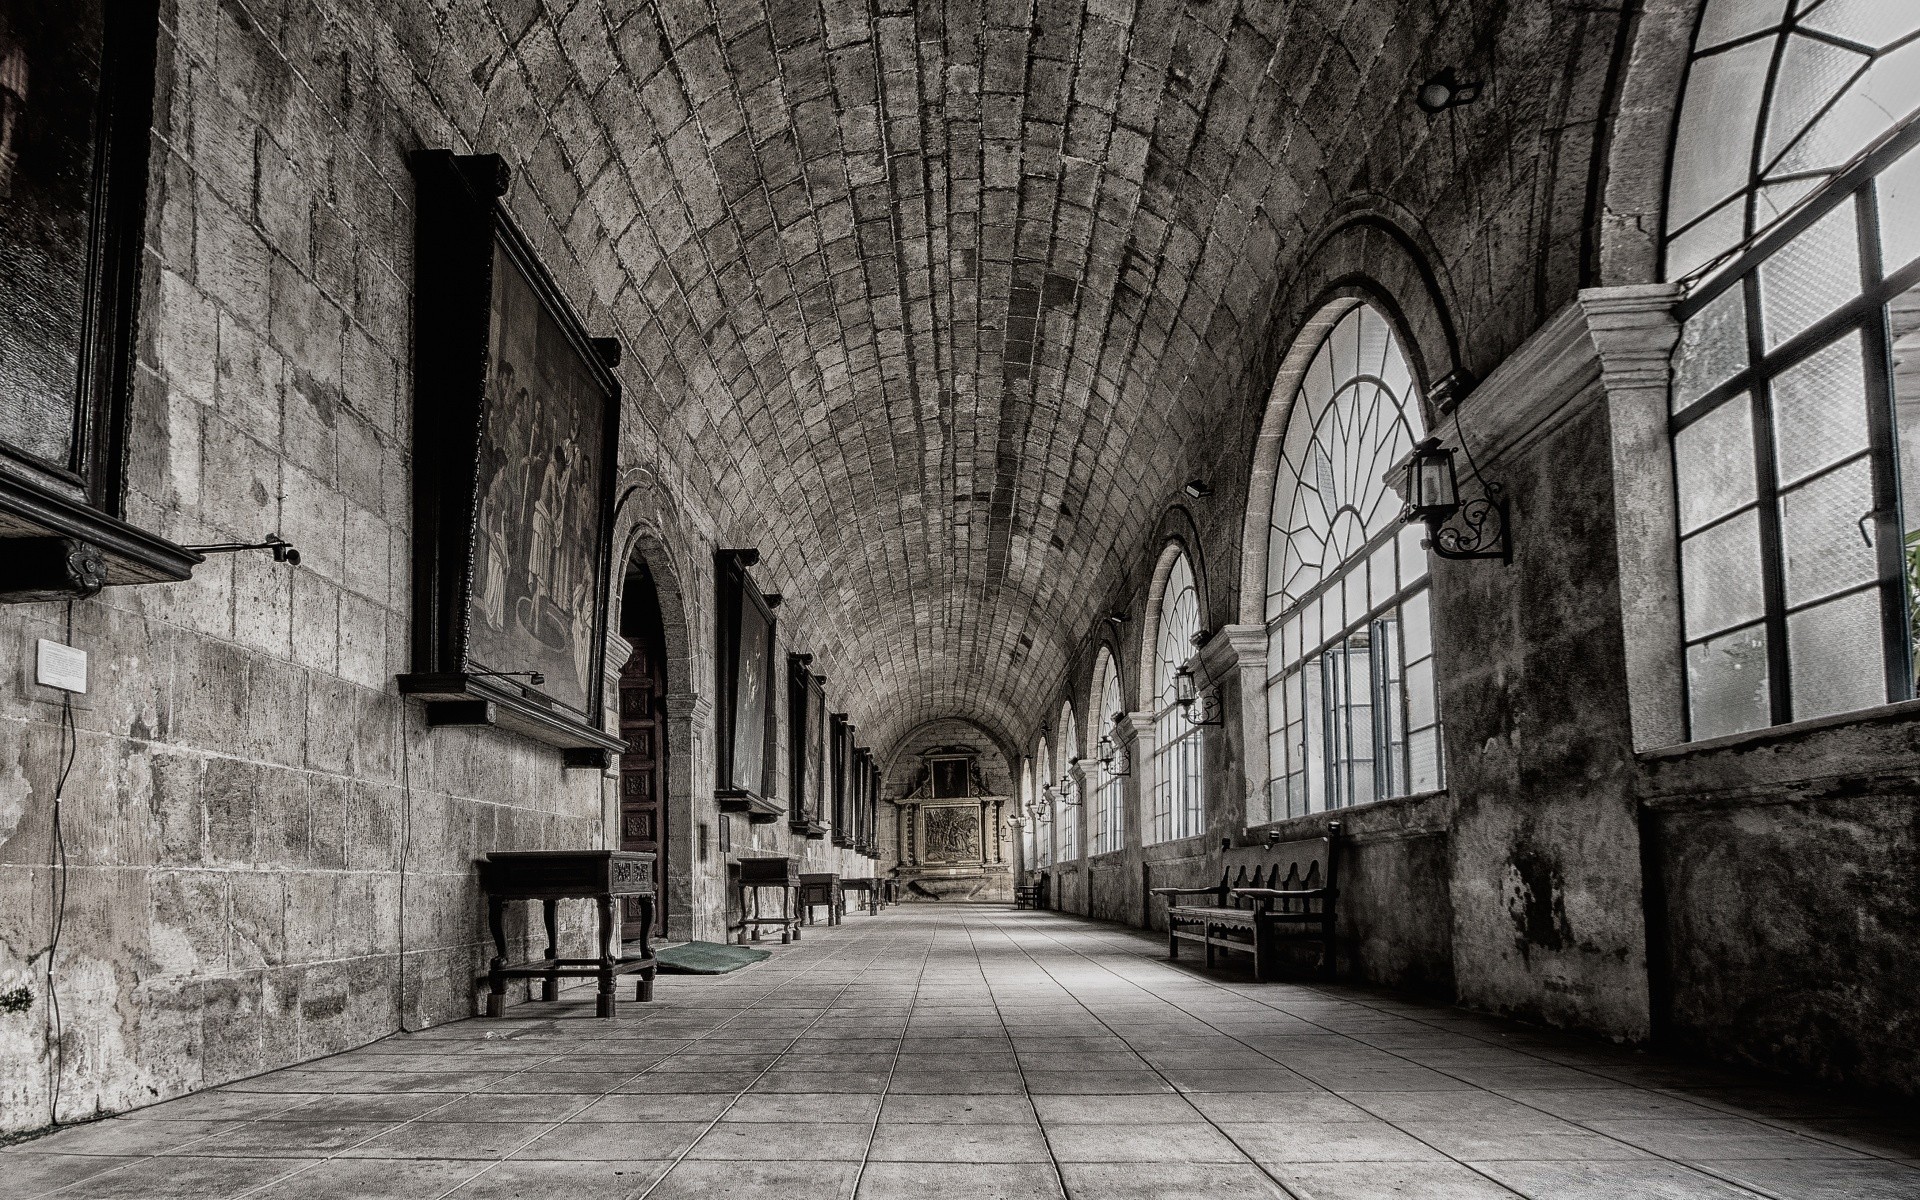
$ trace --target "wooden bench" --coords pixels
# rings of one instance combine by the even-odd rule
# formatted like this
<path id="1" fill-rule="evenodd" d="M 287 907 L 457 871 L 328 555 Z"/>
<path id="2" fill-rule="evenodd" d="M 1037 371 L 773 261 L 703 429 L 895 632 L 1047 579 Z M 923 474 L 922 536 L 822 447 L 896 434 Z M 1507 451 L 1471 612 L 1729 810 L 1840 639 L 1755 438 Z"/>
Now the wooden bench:
<path id="1" fill-rule="evenodd" d="M 1246 864 L 1224 870 L 1218 885 L 1206 889 L 1154 887 L 1151 894 L 1163 896 L 1168 904 L 1169 959 L 1177 960 L 1182 939 L 1204 945 L 1206 967 L 1212 968 L 1217 950 L 1252 954 L 1256 980 L 1268 981 L 1276 977 L 1281 942 L 1315 942 L 1320 946 L 1320 972 L 1332 979 L 1335 966 L 1334 938 L 1340 822 L 1330 822 L 1328 836 L 1269 846 L 1270 862 L 1248 874 Z M 1207 897 L 1211 903 L 1179 904 L 1182 897 Z"/>
<path id="2" fill-rule="evenodd" d="M 542 979 L 542 1000 L 557 1001 L 561 978 L 592 978 L 597 980 L 596 1017 L 614 1018 L 616 978 L 638 972 L 636 1001 L 651 1001 L 657 965 L 650 944 L 654 900 L 653 853 L 647 852 L 588 850 L 495 852 L 477 863 L 480 884 L 488 900 L 489 928 L 496 948 L 488 967 L 486 1016 L 498 1018 L 505 1015 L 506 985 L 510 979 Z M 558 956 L 557 901 L 568 897 L 595 900 L 598 916 L 598 956 L 579 958 Z M 538 899 L 542 904 L 547 946 L 542 959 L 509 963 L 504 915 L 507 902 Z M 616 953 L 617 900 L 628 896 L 639 897 L 642 911 L 637 954 Z"/>

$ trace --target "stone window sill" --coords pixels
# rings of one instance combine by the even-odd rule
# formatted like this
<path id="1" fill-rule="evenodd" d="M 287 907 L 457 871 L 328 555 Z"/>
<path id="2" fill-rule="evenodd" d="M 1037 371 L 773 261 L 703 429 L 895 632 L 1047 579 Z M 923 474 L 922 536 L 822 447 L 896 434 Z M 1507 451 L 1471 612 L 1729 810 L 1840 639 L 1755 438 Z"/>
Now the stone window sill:
<path id="1" fill-rule="evenodd" d="M 1757 748 L 1789 741 L 1809 733 L 1849 727 L 1900 723 L 1920 718 L 1920 698 L 1748 731 L 1705 740 L 1681 743 L 1638 752 L 1637 757 L 1650 762 L 1678 760 L 1720 751 Z"/>

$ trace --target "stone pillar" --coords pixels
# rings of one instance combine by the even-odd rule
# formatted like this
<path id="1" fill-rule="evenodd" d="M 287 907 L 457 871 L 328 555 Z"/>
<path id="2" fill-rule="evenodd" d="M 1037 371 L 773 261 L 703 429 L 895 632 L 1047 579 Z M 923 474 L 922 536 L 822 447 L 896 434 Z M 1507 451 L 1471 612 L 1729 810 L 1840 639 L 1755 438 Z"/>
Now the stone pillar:
<path id="1" fill-rule="evenodd" d="M 992 825 L 993 863 L 998 864 L 1005 862 L 1004 849 L 1005 828 L 1004 823 L 1004 801 L 996 798 L 992 804 Z"/>
<path id="2" fill-rule="evenodd" d="M 693 940 L 697 935 L 693 922 L 695 912 L 696 872 L 702 865 L 695 862 L 695 829 L 697 822 L 715 822 L 718 814 L 710 789 L 704 796 L 695 792 L 705 744 L 704 732 L 711 721 L 712 701 L 705 694 L 669 693 L 665 698 L 667 721 L 666 839 L 660 845 L 667 856 L 668 924 L 667 936 L 671 940 Z M 713 857 L 700 881 L 718 893 L 718 903 L 708 907 L 720 914 L 720 929 L 707 931 L 710 940 L 724 940 L 726 864 L 718 849 L 718 831 L 715 827 Z"/>
<path id="3" fill-rule="evenodd" d="M 1121 794 L 1123 847 L 1130 852 L 1129 859 L 1137 862 L 1145 842 L 1144 824 L 1151 781 L 1151 756 L 1155 741 L 1151 713 L 1129 712 L 1114 721 L 1112 735 L 1116 752 L 1128 758 L 1129 774 L 1121 778 Z M 1142 927 L 1150 927 L 1149 897 L 1142 889 L 1142 879 L 1136 878 L 1128 881 L 1129 910 L 1142 913 Z"/>
<path id="4" fill-rule="evenodd" d="M 917 836 L 921 806 L 917 804 L 908 804 L 905 809 L 907 824 L 907 865 L 915 867 L 920 865 Z"/>
<path id="5" fill-rule="evenodd" d="M 1267 634 L 1264 625 L 1230 625 L 1220 628 L 1199 651 L 1196 678 L 1210 682 L 1215 691 L 1215 715 L 1225 722 L 1220 732 L 1229 740 L 1223 756 L 1226 768 L 1213 774 L 1211 792 L 1224 802 L 1209 825 L 1233 834 L 1270 819 L 1266 804 L 1268 776 L 1265 688 L 1267 672 Z"/>

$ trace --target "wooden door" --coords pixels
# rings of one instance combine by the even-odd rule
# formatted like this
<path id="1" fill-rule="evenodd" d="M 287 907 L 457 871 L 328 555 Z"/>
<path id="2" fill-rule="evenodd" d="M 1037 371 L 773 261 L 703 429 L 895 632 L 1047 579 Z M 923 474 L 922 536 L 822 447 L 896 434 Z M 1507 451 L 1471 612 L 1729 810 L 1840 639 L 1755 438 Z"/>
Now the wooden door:
<path id="1" fill-rule="evenodd" d="M 621 735 L 626 744 L 620 763 L 620 845 L 622 849 L 654 853 L 655 935 L 664 936 L 666 927 L 665 826 L 666 741 L 665 670 L 653 638 L 641 637 L 621 673 L 619 706 Z M 633 923 L 640 919 L 640 900 L 628 897 L 623 919 Z"/>

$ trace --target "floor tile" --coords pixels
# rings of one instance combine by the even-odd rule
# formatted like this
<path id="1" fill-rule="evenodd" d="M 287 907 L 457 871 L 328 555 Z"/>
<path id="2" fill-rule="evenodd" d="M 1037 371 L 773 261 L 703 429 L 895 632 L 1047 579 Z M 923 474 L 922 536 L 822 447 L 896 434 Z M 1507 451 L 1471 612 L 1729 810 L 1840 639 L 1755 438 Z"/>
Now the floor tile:
<path id="1" fill-rule="evenodd" d="M 468 1160 L 414 1160 L 404 1161 L 337 1158 L 313 1163 L 247 1199 L 257 1200 L 436 1200 L 461 1183 L 488 1168 L 486 1163 Z"/>
<path id="2" fill-rule="evenodd" d="M 674 1159 L 696 1143 L 710 1126 L 702 1122 L 573 1122 L 552 1128 L 516 1150 L 512 1156 L 517 1159 L 552 1160 L 622 1160 L 649 1161 Z"/>
<path id="3" fill-rule="evenodd" d="M 1164 1162 L 1169 1163 L 1192 1162 L 1245 1163 L 1248 1156 L 1210 1123 L 1107 1126 L 1082 1125 L 1060 1125 L 1047 1127 L 1047 1138 L 1057 1162 Z"/>
<path id="4" fill-rule="evenodd" d="M 861 1162 L 873 1131 L 868 1123 L 829 1123 L 792 1121 L 783 1123 L 721 1123 L 706 1133 L 687 1155 L 693 1159 L 731 1161 L 762 1159 L 780 1161 L 811 1160 Z"/>
<path id="5" fill-rule="evenodd" d="M 1293 1200 L 1262 1169 L 1249 1164 L 1203 1163 L 1061 1163 L 1060 1168 L 1070 1200 Z"/>
<path id="6" fill-rule="evenodd" d="M 875 1162 L 1015 1163 L 1041 1163 L 1049 1160 L 1048 1145 L 1036 1124 L 1001 1124 L 971 1123 L 951 1125 L 884 1122 L 875 1129 L 869 1159 Z"/>
<path id="7" fill-rule="evenodd" d="M 447 1200 L 626 1200 L 639 1195 L 663 1176 L 673 1164 L 669 1162 L 615 1160 L 538 1162 L 514 1160 L 492 1165 L 450 1194 Z"/>
<path id="8" fill-rule="evenodd" d="M 648 1195 L 646 1200 L 845 1200 L 852 1195 L 861 1169 L 858 1163 L 823 1162 L 747 1162 L 731 1163 L 688 1159 L 677 1164 Z M 929 1200 L 923 1194 L 914 1200 Z"/>
<path id="9" fill-rule="evenodd" d="M 927 1200 L 928 1196 L 970 1200 L 1055 1200 L 1064 1196 L 1057 1171 L 1049 1164 L 970 1164 L 914 1162 L 869 1162 L 861 1176 L 855 1200 Z"/>
<path id="10" fill-rule="evenodd" d="M 1516 1193 L 1478 1172 L 1459 1163 L 1309 1163 L 1276 1165 L 1272 1172 L 1297 1196 L 1307 1200 L 1514 1200 Z"/>

